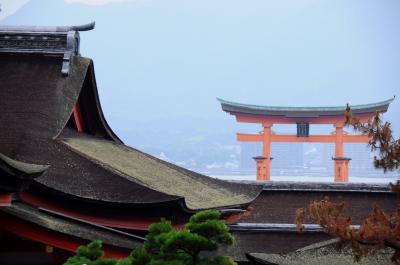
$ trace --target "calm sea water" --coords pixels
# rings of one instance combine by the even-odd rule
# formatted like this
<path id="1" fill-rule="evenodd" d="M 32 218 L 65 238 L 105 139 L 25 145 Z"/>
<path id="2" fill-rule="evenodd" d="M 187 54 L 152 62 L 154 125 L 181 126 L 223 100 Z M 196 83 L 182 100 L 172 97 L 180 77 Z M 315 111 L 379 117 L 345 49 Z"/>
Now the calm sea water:
<path id="1" fill-rule="evenodd" d="M 334 182 L 334 177 L 328 177 L 306 176 L 271 176 L 271 180 L 276 181 L 287 181 L 310 182 Z M 394 176 L 388 177 L 353 177 L 349 176 L 349 182 L 360 183 L 387 183 L 394 182 L 398 180 L 398 178 Z M 256 180 L 256 175 L 211 175 L 211 176 L 219 179 L 230 180 Z"/>

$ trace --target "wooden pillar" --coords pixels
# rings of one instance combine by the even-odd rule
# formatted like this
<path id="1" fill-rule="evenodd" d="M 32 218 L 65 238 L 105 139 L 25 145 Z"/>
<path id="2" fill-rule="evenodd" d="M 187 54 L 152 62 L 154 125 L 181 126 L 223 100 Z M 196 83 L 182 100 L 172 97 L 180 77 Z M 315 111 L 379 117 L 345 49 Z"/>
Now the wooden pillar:
<path id="1" fill-rule="evenodd" d="M 343 133 L 343 125 L 341 124 L 336 124 L 335 143 L 335 157 L 333 158 L 334 162 L 334 176 L 335 182 L 348 182 L 349 180 L 348 172 L 349 172 L 348 168 L 348 164 L 351 159 L 349 158 L 344 157 Z"/>
<path id="2" fill-rule="evenodd" d="M 271 130 L 272 124 L 268 123 L 263 123 L 263 140 L 262 155 L 265 159 L 263 161 L 263 174 L 259 180 L 270 180 L 270 176 L 271 152 Z"/>

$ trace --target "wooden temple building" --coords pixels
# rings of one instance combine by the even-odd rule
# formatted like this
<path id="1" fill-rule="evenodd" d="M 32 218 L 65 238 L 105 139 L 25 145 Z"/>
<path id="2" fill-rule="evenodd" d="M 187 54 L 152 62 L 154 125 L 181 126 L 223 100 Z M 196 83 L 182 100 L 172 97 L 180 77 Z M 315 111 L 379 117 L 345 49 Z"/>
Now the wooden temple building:
<path id="1" fill-rule="evenodd" d="M 256 172 L 257 180 L 270 180 L 270 176 L 271 162 L 273 158 L 271 152 L 271 143 L 276 142 L 283 142 L 302 143 L 306 142 L 335 143 L 335 156 L 331 158 L 334 162 L 334 171 L 333 173 L 335 182 L 349 182 L 349 162 L 351 158 L 345 157 L 344 148 L 344 143 L 368 143 L 369 139 L 367 135 L 351 135 L 344 131 L 346 106 L 334 107 L 297 107 L 265 106 L 253 105 L 231 102 L 218 98 L 224 111 L 234 116 L 238 122 L 253 123 L 259 123 L 262 127 L 262 131 L 257 134 L 249 134 L 237 133 L 237 140 L 244 142 L 262 142 L 262 152 L 261 156 L 254 157 L 256 164 Z M 374 116 L 378 112 L 382 113 L 386 112 L 390 104 L 394 98 L 388 100 L 376 103 L 351 106 L 352 114 L 362 122 L 366 122 Z M 330 135 L 309 135 L 310 124 L 332 124 L 335 129 Z M 272 128 L 274 124 L 297 124 L 297 134 L 293 135 L 281 134 L 277 134 L 273 132 Z"/>
<path id="2" fill-rule="evenodd" d="M 95 239 L 102 240 L 107 257 L 126 257 L 134 247 L 141 245 L 149 225 L 163 218 L 169 219 L 177 227 L 182 226 L 194 212 L 205 209 L 219 209 L 228 223 L 239 218 L 248 209 L 249 205 L 261 192 L 262 186 L 227 182 L 205 176 L 171 164 L 125 145 L 107 124 L 101 109 L 96 83 L 93 61 L 79 54 L 80 31 L 93 29 L 94 23 L 82 26 L 60 27 L 0 26 L 0 264 L 61 264 L 81 245 Z"/>
<path id="3" fill-rule="evenodd" d="M 328 196 L 334 201 L 346 201 L 356 225 L 368 214 L 372 203 L 377 202 L 386 210 L 394 209 L 398 201 L 387 185 L 372 185 L 348 183 L 327 183 L 228 182 L 208 177 L 177 166 L 125 145 L 112 130 L 104 118 L 97 90 L 93 60 L 79 55 L 80 31 L 93 29 L 94 23 L 82 26 L 60 27 L 0 26 L 0 264 L 50 265 L 63 263 L 79 246 L 96 239 L 103 241 L 106 257 L 123 257 L 128 255 L 133 248 L 142 244 L 149 225 L 163 218 L 171 220 L 174 226 L 181 227 L 193 213 L 205 209 L 217 209 L 222 213 L 236 239 L 234 246 L 223 251 L 242 264 L 249 264 L 247 257 L 258 257 L 268 253 L 289 253 L 297 249 L 329 239 L 322 229 L 312 224 L 306 225 L 304 234 L 298 234 L 293 223 L 295 213 L 297 208 L 306 206 L 310 201 Z M 223 107 L 236 115 L 238 119 L 255 122 L 264 122 L 266 111 L 262 110 L 257 114 L 224 103 Z M 281 112 L 277 119 L 268 120 L 272 124 L 279 120 L 308 122 L 327 119 L 321 117 L 311 117 L 299 119 Z M 370 106 L 370 110 L 387 110 L 388 103 Z M 254 135 L 248 139 L 261 140 L 264 135 Z M 328 137 L 330 142 L 337 138 L 337 134 Z M 342 141 L 347 141 L 347 136 L 342 134 Z M 266 178 L 268 172 L 264 170 L 262 178 Z M 267 125 L 266 132 L 273 135 Z"/>

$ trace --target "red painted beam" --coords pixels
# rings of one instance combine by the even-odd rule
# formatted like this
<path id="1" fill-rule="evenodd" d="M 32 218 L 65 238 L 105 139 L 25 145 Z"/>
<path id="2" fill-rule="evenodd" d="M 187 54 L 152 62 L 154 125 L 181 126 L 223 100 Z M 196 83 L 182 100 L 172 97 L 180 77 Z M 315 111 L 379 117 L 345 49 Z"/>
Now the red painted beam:
<path id="1" fill-rule="evenodd" d="M 64 208 L 63 206 L 46 199 L 40 198 L 31 194 L 27 192 L 20 192 L 19 195 L 22 201 L 35 206 L 53 211 L 79 219 L 100 225 L 115 228 L 119 228 L 135 230 L 147 231 L 149 226 L 153 223 L 159 222 L 161 218 L 153 217 L 154 218 L 123 216 L 106 216 L 108 217 L 96 215 L 96 213 L 86 211 L 82 212 L 71 209 Z M 179 227 L 184 224 L 174 224 L 174 226 Z"/>
<path id="2" fill-rule="evenodd" d="M 74 237 L 53 231 L 47 229 L 17 218 L 9 215 L 3 212 L 0 212 L 0 228 L 12 233 L 33 241 L 38 242 L 58 248 L 66 250 L 74 253 L 79 246 L 84 245 L 88 243 L 88 241 L 83 239 Z M 123 258 L 129 255 L 130 250 L 125 251 L 115 248 L 111 246 L 104 245 L 103 249 L 105 253 L 105 257 Z"/>
<path id="3" fill-rule="evenodd" d="M 119 228 L 133 230 L 144 231 L 148 231 L 149 226 L 160 221 L 160 217 L 153 217 L 119 216 L 99 216 L 95 214 L 97 213 L 87 211 L 83 212 L 71 209 L 67 209 L 60 205 L 49 200 L 44 199 L 24 191 L 25 192 L 19 192 L 18 194 L 21 200 L 26 203 L 34 206 L 52 211 L 68 216 L 88 222 L 107 227 L 114 228 Z M 174 222 L 173 227 L 177 229 L 183 229 L 185 225 L 185 222 L 178 223 Z M 231 218 L 237 218 L 236 216 Z"/>
<path id="4" fill-rule="evenodd" d="M 254 115 L 250 114 L 244 114 L 238 113 L 234 114 L 238 122 L 251 123 L 258 123 L 262 124 L 266 123 L 275 124 L 295 124 L 298 122 L 307 122 L 311 124 L 330 124 L 345 123 L 345 114 L 336 116 L 323 116 L 312 118 L 295 118 L 283 116 Z M 369 114 L 363 114 L 355 115 L 356 118 L 360 119 L 361 122 L 366 122 L 376 114 L 374 112 Z"/>
<path id="5" fill-rule="evenodd" d="M 309 137 L 297 137 L 297 135 L 273 134 L 271 134 L 271 142 L 310 142 L 331 143 L 335 143 L 336 139 L 335 134 L 327 135 L 309 135 Z M 237 133 L 237 140 L 243 142 L 263 142 L 263 134 L 249 134 Z M 368 143 L 369 137 L 365 135 L 343 135 L 343 143 Z"/>
<path id="6" fill-rule="evenodd" d="M 309 135 L 309 137 L 297 137 L 297 135 L 272 135 L 271 138 L 272 142 L 313 142 L 330 143 L 335 142 L 335 136 L 333 135 Z"/>
<path id="7" fill-rule="evenodd" d="M 263 135 L 264 134 L 253 134 L 237 133 L 237 140 L 243 142 L 262 142 L 264 138 Z"/>

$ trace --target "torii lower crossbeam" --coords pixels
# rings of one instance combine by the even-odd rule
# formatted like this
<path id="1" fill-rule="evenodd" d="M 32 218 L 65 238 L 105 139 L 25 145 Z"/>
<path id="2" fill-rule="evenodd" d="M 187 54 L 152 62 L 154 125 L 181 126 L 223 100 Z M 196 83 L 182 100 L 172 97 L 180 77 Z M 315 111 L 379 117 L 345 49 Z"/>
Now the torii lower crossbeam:
<path id="1" fill-rule="evenodd" d="M 368 136 L 362 135 L 349 135 L 344 133 L 342 127 L 337 126 L 336 132 L 329 135 L 310 135 L 306 137 L 299 137 L 295 135 L 277 134 L 271 133 L 270 126 L 260 134 L 251 134 L 237 133 L 237 140 L 243 142 L 263 142 L 263 152 L 261 157 L 257 157 L 256 161 L 257 163 L 257 180 L 270 180 L 270 165 L 271 161 L 270 146 L 272 142 L 296 142 L 303 143 L 307 142 L 328 143 L 335 143 L 335 181 L 340 182 L 344 182 L 348 181 L 348 163 L 349 159 L 344 158 L 343 145 L 345 143 L 367 143 L 369 140 Z"/>

